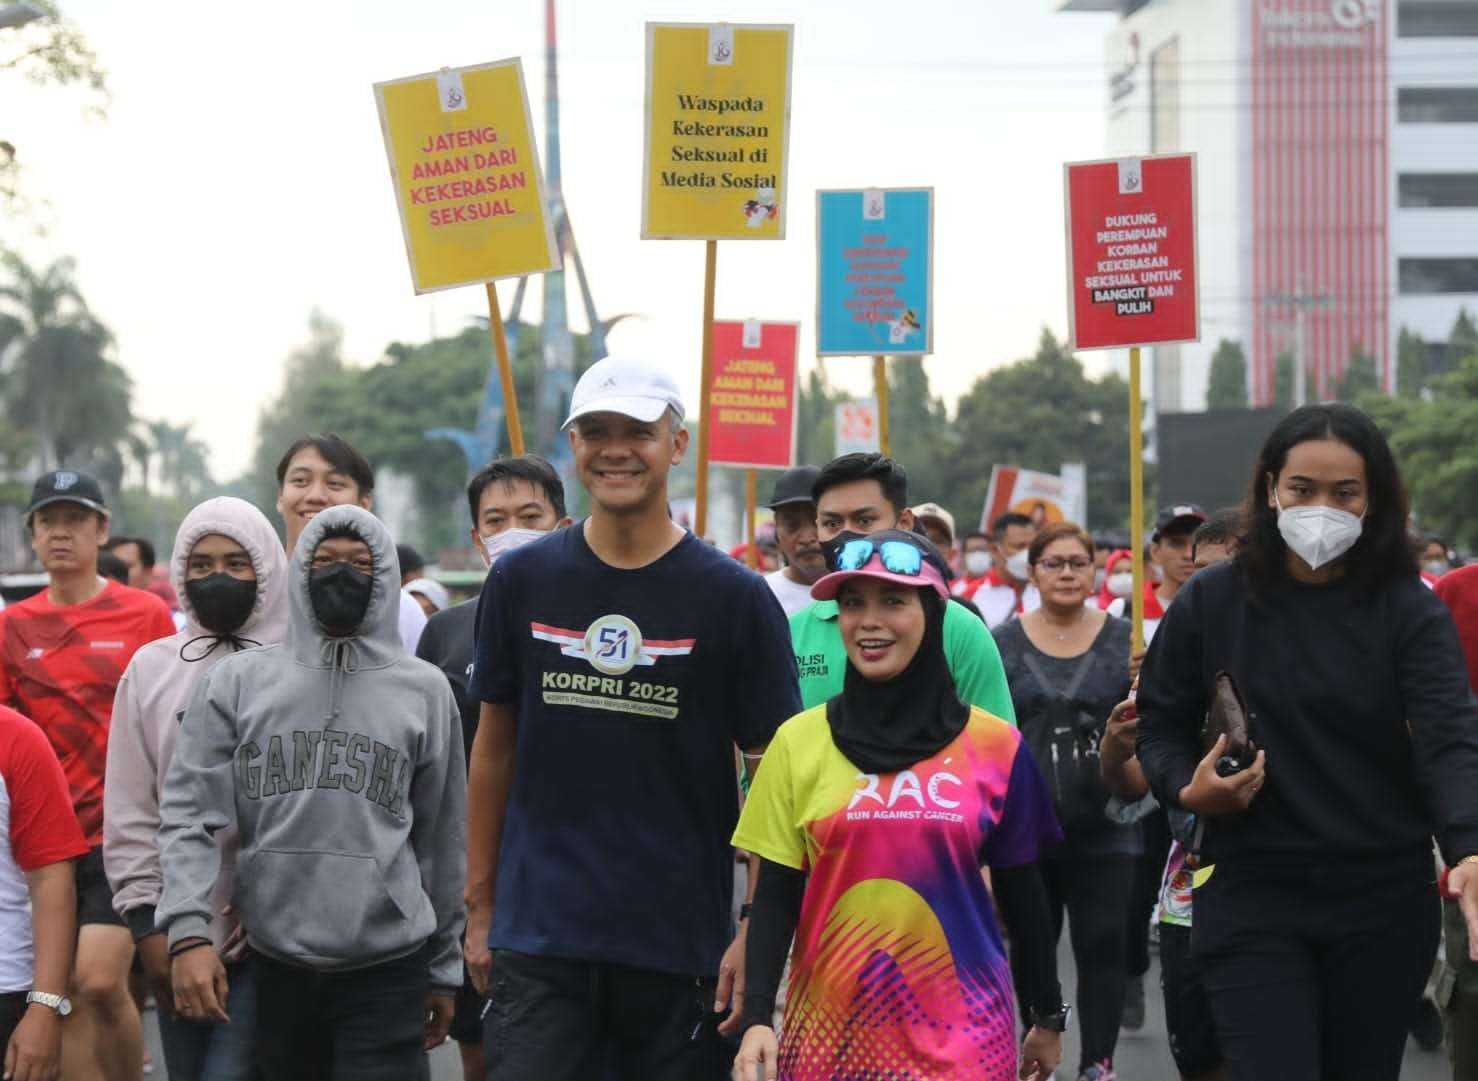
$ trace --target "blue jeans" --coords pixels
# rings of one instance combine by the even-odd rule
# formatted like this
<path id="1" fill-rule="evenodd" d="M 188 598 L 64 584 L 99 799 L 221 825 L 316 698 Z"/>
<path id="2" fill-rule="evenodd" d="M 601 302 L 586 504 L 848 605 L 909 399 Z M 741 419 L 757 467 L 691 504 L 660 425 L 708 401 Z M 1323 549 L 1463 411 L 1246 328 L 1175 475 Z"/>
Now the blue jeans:
<path id="1" fill-rule="evenodd" d="M 256 1004 L 256 960 L 249 958 L 227 966 L 229 990 L 225 1009 L 231 1020 L 229 1024 L 200 1023 L 169 1015 L 161 1009 L 158 1015 L 161 1040 L 170 1081 L 254 1081 L 256 1074 L 255 1052 Z"/>

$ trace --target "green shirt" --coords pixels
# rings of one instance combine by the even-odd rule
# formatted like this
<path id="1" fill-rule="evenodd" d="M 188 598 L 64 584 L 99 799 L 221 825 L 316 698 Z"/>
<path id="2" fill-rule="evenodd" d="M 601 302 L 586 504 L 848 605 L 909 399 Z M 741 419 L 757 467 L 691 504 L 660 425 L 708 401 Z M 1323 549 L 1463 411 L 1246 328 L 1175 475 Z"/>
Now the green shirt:
<path id="1" fill-rule="evenodd" d="M 1016 714 L 997 645 L 983 621 L 962 606 L 952 602 L 946 605 L 943 633 L 945 653 L 961 700 L 1014 724 Z M 846 655 L 838 625 L 838 607 L 836 601 L 818 601 L 789 617 L 792 642 L 798 668 L 803 709 L 810 709 L 841 693 L 843 689 Z"/>

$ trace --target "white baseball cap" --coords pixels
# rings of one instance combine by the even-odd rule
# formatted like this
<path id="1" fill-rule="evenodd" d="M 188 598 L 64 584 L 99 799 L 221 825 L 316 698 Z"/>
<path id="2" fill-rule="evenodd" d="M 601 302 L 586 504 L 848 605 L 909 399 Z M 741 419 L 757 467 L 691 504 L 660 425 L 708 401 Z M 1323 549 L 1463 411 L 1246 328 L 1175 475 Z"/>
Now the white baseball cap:
<path id="1" fill-rule="evenodd" d="M 664 369 L 651 362 L 629 358 L 607 357 L 595 363 L 581 376 L 574 389 L 570 413 L 562 428 L 568 428 L 582 415 L 599 412 L 615 412 L 648 424 L 659 419 L 671 407 L 681 421 L 686 414 L 676 383 Z"/>

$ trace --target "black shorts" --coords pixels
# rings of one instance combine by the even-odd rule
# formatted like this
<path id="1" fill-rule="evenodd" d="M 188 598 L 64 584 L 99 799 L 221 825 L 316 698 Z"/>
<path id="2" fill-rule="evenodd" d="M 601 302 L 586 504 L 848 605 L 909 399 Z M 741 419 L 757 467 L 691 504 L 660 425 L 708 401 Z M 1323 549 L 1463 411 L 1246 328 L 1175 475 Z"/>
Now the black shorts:
<path id="1" fill-rule="evenodd" d="M 126 927 L 124 919 L 118 914 L 113 905 L 113 892 L 105 873 L 101 845 L 91 849 L 75 863 L 75 873 L 77 904 L 77 922 L 79 927 L 90 924 Z"/>
<path id="2" fill-rule="evenodd" d="M 1208 995 L 1202 977 L 1200 964 L 1191 952 L 1191 927 L 1160 923 L 1160 957 L 1167 1030 L 1172 1054 L 1182 1077 L 1194 1077 L 1210 1073 L 1223 1063 L 1224 1058 L 1215 1028 Z"/>
<path id="3" fill-rule="evenodd" d="M 573 961 L 494 950 L 485 1033 L 488 1081 L 604 1081 L 611 1078 L 651 1081 L 723 1081 L 729 1077 L 733 1053 L 716 1034 L 719 1016 L 712 1012 L 717 979 L 688 977 L 606 963 Z"/>
<path id="4" fill-rule="evenodd" d="M 470 974 L 464 964 L 464 982 L 455 997 L 454 1013 L 449 1031 L 450 1039 L 462 1044 L 481 1044 L 483 1040 L 483 1025 L 486 1000 L 472 985 Z"/>

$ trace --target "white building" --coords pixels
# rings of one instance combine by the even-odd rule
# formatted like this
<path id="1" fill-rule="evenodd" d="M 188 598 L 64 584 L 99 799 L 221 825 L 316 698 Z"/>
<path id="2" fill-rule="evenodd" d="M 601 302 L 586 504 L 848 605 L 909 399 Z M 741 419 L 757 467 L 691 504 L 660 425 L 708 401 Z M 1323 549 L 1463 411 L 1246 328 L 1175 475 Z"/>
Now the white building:
<path id="1" fill-rule="evenodd" d="M 1241 342 L 1249 358 L 1252 403 L 1271 402 L 1275 359 L 1282 352 L 1303 356 L 1308 397 L 1329 396 L 1356 349 L 1373 355 L 1386 386 L 1394 384 L 1395 338 L 1403 325 L 1430 342 L 1445 340 L 1461 306 L 1478 316 L 1478 0 L 1056 0 L 1059 11 L 1118 11 L 1122 16 L 1105 43 L 1108 92 L 1105 155 L 1113 158 L 1187 150 L 1198 154 L 1199 241 L 1203 342 L 1153 351 L 1155 405 L 1166 412 L 1203 408 L 1210 357 L 1222 337 Z"/>

